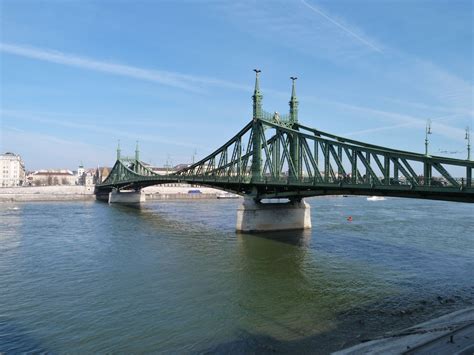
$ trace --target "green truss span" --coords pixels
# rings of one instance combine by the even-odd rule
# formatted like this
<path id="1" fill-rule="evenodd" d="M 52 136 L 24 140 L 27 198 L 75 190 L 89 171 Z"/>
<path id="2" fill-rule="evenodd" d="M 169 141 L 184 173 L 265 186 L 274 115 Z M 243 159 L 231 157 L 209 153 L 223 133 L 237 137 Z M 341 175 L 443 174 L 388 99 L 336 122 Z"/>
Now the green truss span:
<path id="1" fill-rule="evenodd" d="M 253 120 L 227 142 L 211 154 L 189 167 L 168 175 L 159 175 L 148 168 L 139 158 L 138 145 L 133 159 L 121 157 L 119 147 L 117 151 L 117 160 L 109 175 L 103 183 L 96 185 L 96 195 L 105 194 L 115 189 L 130 189 L 137 190 L 152 185 L 184 182 L 213 187 L 243 195 L 248 195 L 258 200 L 268 198 L 281 198 L 300 199 L 304 197 L 326 195 L 364 195 L 404 197 L 465 202 L 474 202 L 474 185 L 472 173 L 474 161 L 427 155 L 387 148 L 341 137 L 299 124 L 294 78 L 290 103 L 290 114 L 285 116 L 264 112 L 261 106 L 262 99 L 257 72 L 253 102 Z"/>

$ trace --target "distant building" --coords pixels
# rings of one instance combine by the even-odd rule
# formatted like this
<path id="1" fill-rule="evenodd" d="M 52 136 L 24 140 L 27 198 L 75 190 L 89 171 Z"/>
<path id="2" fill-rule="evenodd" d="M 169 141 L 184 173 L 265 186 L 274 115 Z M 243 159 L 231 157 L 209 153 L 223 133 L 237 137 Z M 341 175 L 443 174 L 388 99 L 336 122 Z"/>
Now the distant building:
<path id="1" fill-rule="evenodd" d="M 22 186 L 25 182 L 25 169 L 24 164 L 20 156 L 10 152 L 6 152 L 5 154 L 0 155 L 0 187 L 5 187 Z"/>
<path id="2" fill-rule="evenodd" d="M 94 185 L 94 174 L 93 176 L 90 172 L 86 172 L 88 173 L 85 173 L 84 181 L 84 185 L 86 186 L 90 186 Z"/>
<path id="3" fill-rule="evenodd" d="M 151 169 L 154 172 L 160 175 L 165 175 L 177 172 L 171 167 L 153 167 L 151 166 L 147 168 Z"/>
<path id="4" fill-rule="evenodd" d="M 179 164 L 173 167 L 171 166 L 158 167 L 150 166 L 146 166 L 154 172 L 160 175 L 163 175 L 175 173 L 181 170 L 190 166 L 189 164 Z M 147 165 L 145 164 L 144 164 L 145 166 Z"/>
<path id="5" fill-rule="evenodd" d="M 89 186 L 90 186 L 94 185 L 95 181 L 96 169 L 92 168 L 88 168 L 90 169 L 85 169 L 82 178 L 82 185 Z"/>
<path id="6" fill-rule="evenodd" d="M 34 172 L 28 175 L 28 182 L 30 185 L 39 186 L 64 185 L 74 185 L 76 181 L 76 176 L 69 170 L 64 169 L 56 170 L 51 169 L 47 170 L 43 169 Z"/>
<path id="7" fill-rule="evenodd" d="M 109 174 L 112 169 L 109 167 L 101 167 L 85 169 L 82 164 L 78 168 L 76 178 L 76 184 L 79 185 L 91 186 L 103 182 L 107 178 Z"/>
<path id="8" fill-rule="evenodd" d="M 173 168 L 176 172 L 186 168 L 190 166 L 190 164 L 179 164 L 177 165 Z"/>
<path id="9" fill-rule="evenodd" d="M 81 162 L 78 168 L 76 178 L 76 184 L 79 185 L 84 185 L 83 178 L 84 173 L 85 171 L 84 167 Z"/>
<path id="10" fill-rule="evenodd" d="M 146 167 L 159 175 L 163 175 L 172 174 L 177 172 L 185 168 L 191 166 L 188 164 L 179 164 L 175 166 L 174 167 L 170 165 L 166 165 L 162 167 L 151 166 L 145 163 L 143 163 Z M 186 183 L 169 183 L 165 184 L 161 184 L 160 186 L 169 187 L 175 187 L 179 186 L 183 187 L 186 186 L 190 186 Z"/>
<path id="11" fill-rule="evenodd" d="M 109 175 L 112 168 L 108 167 L 97 167 L 94 177 L 94 184 L 98 184 L 103 182 L 108 176 Z"/>

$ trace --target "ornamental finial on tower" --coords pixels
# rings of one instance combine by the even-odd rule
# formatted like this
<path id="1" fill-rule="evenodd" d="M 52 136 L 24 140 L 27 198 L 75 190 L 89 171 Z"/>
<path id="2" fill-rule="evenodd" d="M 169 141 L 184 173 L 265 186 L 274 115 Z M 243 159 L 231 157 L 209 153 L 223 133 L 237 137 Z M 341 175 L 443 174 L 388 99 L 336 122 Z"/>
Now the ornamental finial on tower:
<path id="1" fill-rule="evenodd" d="M 258 69 L 254 69 L 254 70 L 256 74 L 255 84 L 254 95 L 252 96 L 253 102 L 253 119 L 258 119 L 262 118 L 262 102 L 263 96 L 260 91 L 259 74 L 262 71 Z"/>
<path id="2" fill-rule="evenodd" d="M 120 140 L 118 140 L 117 151 L 117 160 L 120 160 L 121 156 Z"/>
<path id="3" fill-rule="evenodd" d="M 290 118 L 291 122 L 296 123 L 298 122 L 298 101 L 296 97 L 295 81 L 297 80 L 297 77 L 289 77 L 292 81 L 292 90 L 291 97 L 289 102 L 290 108 Z"/>

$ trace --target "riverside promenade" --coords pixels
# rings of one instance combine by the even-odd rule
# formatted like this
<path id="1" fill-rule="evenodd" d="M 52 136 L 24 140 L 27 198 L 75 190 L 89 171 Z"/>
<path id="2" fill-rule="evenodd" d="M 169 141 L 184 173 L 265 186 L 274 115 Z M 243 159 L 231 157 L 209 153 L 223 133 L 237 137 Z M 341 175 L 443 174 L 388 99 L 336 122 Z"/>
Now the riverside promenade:
<path id="1" fill-rule="evenodd" d="M 380 354 L 446 354 L 469 355 L 474 353 L 474 307 L 454 312 L 428 321 L 401 331 L 388 334 L 384 337 L 363 343 L 334 353 L 332 355 Z"/>

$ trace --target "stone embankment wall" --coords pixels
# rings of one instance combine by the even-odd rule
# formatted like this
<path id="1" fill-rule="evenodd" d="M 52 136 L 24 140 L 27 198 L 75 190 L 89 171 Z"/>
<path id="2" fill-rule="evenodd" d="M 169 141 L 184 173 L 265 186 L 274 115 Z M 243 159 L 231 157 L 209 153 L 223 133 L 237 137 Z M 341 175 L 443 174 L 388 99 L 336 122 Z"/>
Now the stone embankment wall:
<path id="1" fill-rule="evenodd" d="M 94 200 L 95 198 L 93 186 L 43 186 L 39 187 L 14 187 L 0 188 L 0 202 L 46 201 L 59 201 L 82 200 Z"/>
<path id="2" fill-rule="evenodd" d="M 16 202 L 39 201 L 61 201 L 84 200 L 95 200 L 94 190 L 94 186 L 43 186 L 41 187 L 16 187 L 0 188 L 0 202 Z M 153 186 L 143 189 L 147 200 L 182 199 L 211 199 L 216 198 L 218 194 L 222 194 L 222 191 L 205 187 L 194 187 L 182 185 L 180 186 Z M 198 190 L 198 193 L 189 193 L 190 190 L 194 191 Z"/>
<path id="3" fill-rule="evenodd" d="M 217 195 L 223 193 L 222 191 L 211 188 L 203 187 L 179 186 L 151 186 L 144 189 L 143 190 L 146 195 L 146 201 L 153 200 L 180 199 L 212 199 L 217 198 Z M 196 191 L 198 189 L 199 193 L 189 193 L 189 191 Z"/>
<path id="4" fill-rule="evenodd" d="M 182 200 L 186 199 L 186 200 L 190 199 L 194 200 L 195 199 L 216 199 L 218 194 L 219 193 L 202 193 L 198 194 L 180 193 L 167 193 L 163 194 L 161 193 L 157 193 L 155 194 L 148 194 L 146 195 L 146 199 L 147 201 L 154 200 L 164 200 L 173 199 Z"/>

